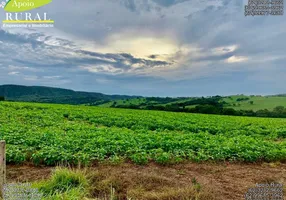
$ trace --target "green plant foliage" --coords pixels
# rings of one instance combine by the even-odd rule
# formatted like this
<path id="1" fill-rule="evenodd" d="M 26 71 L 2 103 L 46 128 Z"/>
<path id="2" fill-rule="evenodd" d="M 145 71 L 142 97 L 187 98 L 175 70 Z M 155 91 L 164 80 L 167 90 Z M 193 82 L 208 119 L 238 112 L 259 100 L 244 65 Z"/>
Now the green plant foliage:
<path id="1" fill-rule="evenodd" d="M 40 189 L 39 190 L 44 196 L 46 200 L 51 199 L 72 199 L 76 200 L 77 199 L 81 199 L 86 192 L 89 185 L 89 183 L 86 177 L 82 171 L 76 170 L 70 170 L 66 168 L 57 168 L 53 173 L 50 179 L 39 182 L 33 183 L 33 187 Z"/>
<path id="2" fill-rule="evenodd" d="M 15 163 L 32 162 L 36 164 L 52 165 L 63 164 L 80 164 L 87 165 L 97 162 L 110 162 L 115 164 L 128 160 L 138 164 L 145 164 L 153 161 L 162 164 L 169 164 L 190 161 L 198 162 L 207 160 L 224 161 L 243 161 L 247 162 L 266 161 L 282 161 L 286 159 L 286 146 L 285 131 L 286 119 L 236 117 L 230 116 L 209 115 L 152 111 L 146 111 L 95 107 L 25 103 L 0 102 L 0 138 L 7 141 L 7 163 Z"/>

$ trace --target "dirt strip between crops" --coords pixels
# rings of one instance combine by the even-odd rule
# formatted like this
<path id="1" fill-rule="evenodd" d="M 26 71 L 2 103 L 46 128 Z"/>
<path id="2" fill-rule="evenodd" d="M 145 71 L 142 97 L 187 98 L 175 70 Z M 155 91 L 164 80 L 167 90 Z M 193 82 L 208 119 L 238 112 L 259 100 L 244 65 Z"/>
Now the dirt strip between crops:
<path id="1" fill-rule="evenodd" d="M 218 164 L 210 163 L 205 163 L 199 164 L 195 163 L 181 164 L 169 166 L 161 166 L 154 164 L 150 164 L 146 166 L 139 166 L 127 163 L 116 165 L 117 166 L 107 165 L 99 165 L 88 169 L 92 171 L 96 170 L 103 174 L 108 174 L 119 177 L 131 184 L 133 180 L 146 176 L 147 177 L 154 176 L 157 180 L 162 179 L 161 183 L 164 187 L 164 180 L 175 185 L 185 187 L 192 184 L 192 180 L 196 179 L 200 183 L 203 188 L 207 188 L 217 199 L 226 200 L 236 200 L 244 199 L 243 196 L 248 189 L 255 186 L 256 183 L 276 182 L 284 184 L 284 191 L 285 193 L 286 179 L 286 163 L 243 164 L 234 164 L 222 163 Z M 25 165 L 23 166 L 7 165 L 7 178 L 8 182 L 12 182 L 17 181 L 21 182 L 32 181 L 48 178 L 54 168 L 48 167 L 37 167 Z M 151 181 L 155 179 L 147 179 Z"/>

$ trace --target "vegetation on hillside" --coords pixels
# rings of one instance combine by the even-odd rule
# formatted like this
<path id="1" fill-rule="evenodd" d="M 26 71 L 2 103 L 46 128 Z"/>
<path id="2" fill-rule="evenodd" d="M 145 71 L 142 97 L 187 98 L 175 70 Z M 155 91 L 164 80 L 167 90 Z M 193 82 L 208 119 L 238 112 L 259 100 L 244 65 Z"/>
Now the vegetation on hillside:
<path id="1" fill-rule="evenodd" d="M 124 99 L 131 99 L 137 97 L 122 95 L 107 95 L 99 93 L 81 92 L 70 90 L 58 88 L 45 87 L 39 86 L 31 86 L 9 85 L 2 85 L 0 88 L 0 96 L 6 97 L 6 100 L 13 101 L 33 102 L 44 103 L 70 104 L 76 105 L 89 103 L 100 104 L 113 100 Z"/>
<path id="2" fill-rule="evenodd" d="M 219 96 L 195 98 L 139 98 L 127 100 L 121 100 L 113 101 L 99 106 L 101 107 L 124 108 L 132 109 L 155 110 L 178 112 L 198 113 L 209 114 L 231 115 L 238 116 L 265 117 L 269 117 L 286 118 L 286 97 L 261 97 L 253 96 L 249 97 L 241 95 L 242 96 L 237 96 L 223 97 Z M 270 110 L 265 108 L 273 108 Z"/>
<path id="3" fill-rule="evenodd" d="M 12 85 L 0 86 L 0 100 L 32 102 L 51 103 L 96 106 L 103 107 L 120 108 L 167 111 L 210 114 L 231 115 L 240 116 L 263 117 L 275 117 L 282 118 L 286 117 L 286 95 L 268 96 L 250 96 L 240 95 L 224 97 L 220 96 L 204 97 L 178 97 L 174 98 L 166 97 L 145 97 L 116 95 L 106 95 L 99 93 L 77 92 L 70 90 L 56 88 L 42 87 L 31 87 Z"/>
<path id="4" fill-rule="evenodd" d="M 251 110 L 255 111 L 267 109 L 267 110 L 272 111 L 275 107 L 279 106 L 283 106 L 286 107 L 286 96 L 276 95 L 278 96 L 255 96 L 251 95 L 251 96 L 240 95 L 236 95 L 234 96 L 224 97 L 223 99 L 226 103 L 226 107 L 228 108 L 232 108 L 236 110 Z M 245 99 L 243 100 L 241 102 L 241 99 Z"/>

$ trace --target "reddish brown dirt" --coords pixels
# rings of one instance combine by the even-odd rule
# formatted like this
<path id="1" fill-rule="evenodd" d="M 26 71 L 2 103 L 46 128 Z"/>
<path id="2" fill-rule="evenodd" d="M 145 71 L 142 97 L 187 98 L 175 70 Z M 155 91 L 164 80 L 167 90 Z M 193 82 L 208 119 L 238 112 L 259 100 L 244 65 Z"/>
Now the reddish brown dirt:
<path id="1" fill-rule="evenodd" d="M 107 174 L 110 176 L 119 178 L 129 184 L 131 188 L 137 184 L 132 185 L 132 181 L 135 182 L 143 177 L 150 177 L 145 180 L 160 180 L 161 186 L 165 184 L 177 186 L 187 187 L 191 185 L 194 178 L 200 183 L 203 188 L 207 188 L 217 199 L 224 200 L 239 200 L 244 199 L 243 196 L 247 189 L 255 186 L 256 183 L 277 182 L 282 183 L 285 189 L 286 181 L 286 164 L 277 163 L 251 164 L 235 164 L 219 163 L 221 164 L 207 163 L 200 164 L 194 163 L 183 164 L 168 166 L 161 166 L 154 164 L 150 164 L 146 166 L 138 166 L 127 163 L 115 166 L 109 165 L 101 165 L 87 169 L 90 171 L 97 171 L 101 174 Z M 7 178 L 8 182 L 17 181 L 33 181 L 45 178 L 48 178 L 53 168 L 45 167 L 23 166 L 9 166 L 7 168 Z M 145 182 L 146 186 L 150 183 Z M 144 183 L 143 179 L 140 184 Z"/>
<path id="2" fill-rule="evenodd" d="M 30 165 L 17 166 L 15 165 L 8 165 L 7 168 L 7 182 L 31 182 L 35 181 L 49 178 L 53 168 L 49 167 L 37 167 Z"/>

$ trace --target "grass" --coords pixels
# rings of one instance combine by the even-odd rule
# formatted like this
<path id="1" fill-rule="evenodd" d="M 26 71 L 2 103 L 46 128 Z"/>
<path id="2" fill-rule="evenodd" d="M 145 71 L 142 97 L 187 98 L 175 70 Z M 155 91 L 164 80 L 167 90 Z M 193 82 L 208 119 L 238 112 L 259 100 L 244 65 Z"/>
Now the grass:
<path id="1" fill-rule="evenodd" d="M 195 178 L 190 182 L 190 185 L 182 187 L 178 185 L 174 184 L 174 180 L 162 177 L 152 173 L 146 176 L 138 174 L 136 178 L 123 176 L 119 173 L 113 172 L 109 174 L 98 170 L 92 171 L 87 169 L 75 169 L 59 167 L 55 169 L 50 178 L 46 180 L 39 181 L 32 184 L 32 188 L 37 188 L 44 196 L 43 200 L 77 200 L 81 199 L 114 200 L 126 199 L 139 200 L 170 200 L 174 199 L 199 200 L 210 200 L 215 199 L 214 195 L 209 191 L 205 190 Z"/>
<path id="2" fill-rule="evenodd" d="M 234 95 L 232 96 L 226 97 L 221 101 L 224 101 L 229 104 L 224 107 L 231 108 L 238 110 L 251 110 L 255 111 L 263 109 L 267 109 L 271 111 L 276 107 L 278 106 L 282 106 L 286 107 L 286 97 L 278 96 L 254 96 L 238 95 Z M 136 99 L 112 101 L 104 104 L 99 105 L 99 107 L 110 107 L 115 103 L 116 106 L 124 106 L 135 105 L 139 105 L 143 103 L 149 103 L 156 105 L 165 106 L 170 105 L 174 103 L 182 103 L 191 100 L 192 98 L 185 99 L 172 102 L 164 104 L 165 103 L 155 102 L 147 102 L 145 98 L 136 98 Z M 241 101 L 237 101 L 238 98 L 249 98 L 249 100 Z M 189 105 L 191 106 L 187 106 L 187 108 L 193 108 L 197 105 Z M 253 104 L 250 103 L 250 101 L 253 101 Z"/>
<path id="3" fill-rule="evenodd" d="M 38 182 L 33 185 L 34 187 L 38 188 L 40 192 L 44 193 L 44 200 L 51 200 L 64 199 L 73 200 L 82 199 L 85 195 L 87 193 L 87 189 L 89 185 L 89 183 L 83 171 L 77 170 L 73 170 L 65 168 L 57 168 L 53 173 L 50 179 Z"/>
<path id="4" fill-rule="evenodd" d="M 231 96 L 231 98 L 227 97 L 223 99 L 225 102 L 229 104 L 228 108 L 232 108 L 238 110 L 251 110 L 255 111 L 263 109 L 273 110 L 274 108 L 278 106 L 282 106 L 286 107 L 286 97 L 282 97 L 270 96 L 269 97 L 265 96 L 250 96 L 239 95 L 235 96 Z M 237 101 L 238 98 L 245 98 L 248 97 L 249 99 L 250 100 L 242 101 Z M 250 103 L 250 101 L 253 101 L 253 104 Z"/>

